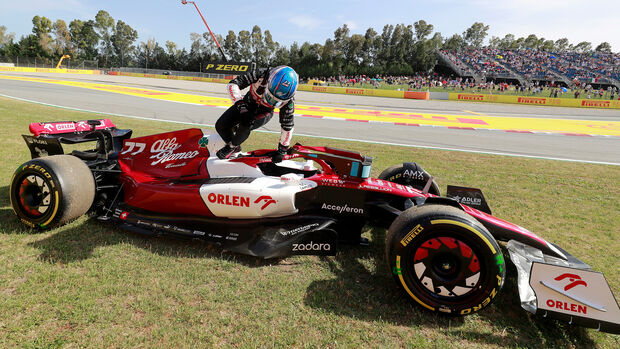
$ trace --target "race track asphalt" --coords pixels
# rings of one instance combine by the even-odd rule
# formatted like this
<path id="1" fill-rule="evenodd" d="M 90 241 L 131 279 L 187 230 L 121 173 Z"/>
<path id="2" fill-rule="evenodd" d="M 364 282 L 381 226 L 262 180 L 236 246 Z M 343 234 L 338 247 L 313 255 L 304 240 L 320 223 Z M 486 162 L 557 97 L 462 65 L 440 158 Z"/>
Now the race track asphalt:
<path id="1" fill-rule="evenodd" d="M 295 117 L 295 134 L 356 140 L 373 143 L 384 143 L 452 150 L 502 154 L 514 156 L 534 157 L 615 165 L 620 165 L 620 135 L 598 135 L 595 130 L 584 130 L 588 135 L 567 135 L 581 132 L 570 131 L 549 133 L 539 132 L 535 133 L 509 132 L 499 129 L 460 129 L 448 128 L 441 124 L 417 126 L 397 125 L 393 123 L 348 121 L 346 117 L 317 118 L 319 111 L 312 117 Z M 155 99 L 126 94 L 65 85 L 12 79 L 16 77 L 52 79 L 75 82 L 94 83 L 170 92 L 177 94 L 203 96 L 211 101 L 227 97 L 223 84 L 100 75 L 47 74 L 37 73 L 3 73 L 0 77 L 0 95 L 59 106 L 106 113 L 209 125 L 213 125 L 223 110 L 222 106 L 217 107 Z M 519 130 L 527 130 L 529 126 L 542 119 L 561 125 L 565 123 L 605 123 L 613 132 L 620 131 L 620 110 L 605 110 L 442 101 L 425 101 L 357 96 L 323 94 L 299 91 L 296 97 L 296 105 L 338 108 L 334 110 L 364 110 L 388 112 L 397 115 L 411 113 L 468 118 L 488 117 L 515 118 L 523 125 Z M 263 130 L 279 132 L 279 124 L 273 119 Z"/>

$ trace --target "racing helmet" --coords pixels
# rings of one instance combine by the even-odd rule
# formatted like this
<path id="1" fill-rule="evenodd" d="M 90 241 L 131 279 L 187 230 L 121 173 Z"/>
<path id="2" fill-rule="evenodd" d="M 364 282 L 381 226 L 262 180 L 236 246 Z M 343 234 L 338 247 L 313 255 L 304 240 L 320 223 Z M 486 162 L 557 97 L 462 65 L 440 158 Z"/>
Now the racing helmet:
<path id="1" fill-rule="evenodd" d="M 280 107 L 291 99 L 294 95 L 296 91 L 298 83 L 298 75 L 291 67 L 285 66 L 278 66 L 271 71 L 269 75 L 264 95 L 264 101 L 274 107 Z"/>

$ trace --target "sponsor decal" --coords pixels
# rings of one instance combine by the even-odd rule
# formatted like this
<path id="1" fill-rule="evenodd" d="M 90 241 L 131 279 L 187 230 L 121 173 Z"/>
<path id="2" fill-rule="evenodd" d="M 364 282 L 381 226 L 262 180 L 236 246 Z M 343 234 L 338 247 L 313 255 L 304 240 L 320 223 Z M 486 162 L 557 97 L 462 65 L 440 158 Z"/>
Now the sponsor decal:
<path id="1" fill-rule="evenodd" d="M 260 202 L 264 201 L 264 203 L 262 207 L 261 206 L 261 210 L 263 210 L 271 204 L 276 204 L 276 201 L 270 196 L 261 196 L 254 201 L 255 204 L 259 204 Z"/>
<path id="2" fill-rule="evenodd" d="M 73 123 L 62 123 L 58 124 L 55 124 L 56 130 L 59 131 L 71 131 L 75 129 L 75 127 Z"/>
<path id="3" fill-rule="evenodd" d="M 339 179 L 334 179 L 322 178 L 324 179 L 320 179 L 321 183 L 328 186 L 343 187 L 345 187 L 344 181 Z"/>
<path id="4" fill-rule="evenodd" d="M 185 152 L 174 153 L 174 151 L 180 147 L 180 145 L 176 143 L 176 137 L 172 138 L 166 139 L 161 139 L 154 142 L 151 147 L 151 153 L 154 153 L 155 155 L 150 156 L 150 159 L 157 159 L 150 164 L 153 166 L 167 162 L 171 161 L 191 159 L 199 155 L 199 152 L 196 150 Z"/>
<path id="5" fill-rule="evenodd" d="M 49 132 L 52 132 L 54 130 L 54 126 L 51 124 L 45 124 L 43 128 Z"/>
<path id="6" fill-rule="evenodd" d="M 546 104 L 546 98 L 542 98 L 524 97 L 519 97 L 518 99 L 518 103 L 527 104 Z"/>
<path id="7" fill-rule="evenodd" d="M 402 269 L 399 267 L 394 266 L 392 270 L 393 274 L 396 275 L 402 275 Z"/>
<path id="8" fill-rule="evenodd" d="M 587 107 L 601 107 L 608 108 L 611 106 L 610 101 L 591 101 L 583 100 L 581 105 Z"/>
<path id="9" fill-rule="evenodd" d="M 587 287 L 587 283 L 580 279 L 582 278 L 578 275 L 569 273 L 565 273 L 553 279 L 559 281 L 563 280 L 568 279 L 569 284 L 568 284 L 564 287 L 564 291 L 567 291 L 572 288 L 581 285 Z"/>
<path id="10" fill-rule="evenodd" d="M 483 300 L 480 304 L 475 306 L 471 308 L 462 309 L 460 312 L 460 315 L 465 315 L 477 311 L 481 309 L 490 303 L 492 299 L 496 296 L 497 292 L 497 288 L 494 288 L 489 296 Z M 501 285 L 502 279 L 498 274 L 497 277 L 498 281 L 497 286 Z"/>
<path id="11" fill-rule="evenodd" d="M 452 197 L 454 199 L 460 203 L 465 204 L 471 206 L 479 206 L 482 204 L 482 200 L 480 198 L 468 197 L 462 197 L 457 195 Z"/>
<path id="12" fill-rule="evenodd" d="M 424 178 L 423 172 L 419 171 L 415 171 L 407 169 L 407 170 L 404 171 L 403 176 L 405 178 L 409 178 L 419 180 L 423 180 Z"/>
<path id="13" fill-rule="evenodd" d="M 467 95 L 459 94 L 457 97 L 458 100 L 479 101 L 484 101 L 484 95 Z"/>
<path id="14" fill-rule="evenodd" d="M 312 91 L 321 92 L 326 92 L 328 91 L 327 87 L 321 87 L 313 86 L 312 89 Z"/>
<path id="15" fill-rule="evenodd" d="M 121 152 L 121 154 L 125 154 L 130 152 L 134 150 L 134 147 L 138 149 L 130 154 L 131 155 L 135 155 L 140 153 L 145 149 L 146 145 L 145 143 L 129 142 L 125 142 L 125 146 L 129 147 L 125 151 Z"/>
<path id="16" fill-rule="evenodd" d="M 186 165 L 186 164 L 184 161 L 183 163 L 177 164 L 168 164 L 164 167 L 167 168 L 171 168 L 182 167 Z"/>
<path id="17" fill-rule="evenodd" d="M 312 223 L 314 224 L 305 225 L 307 226 L 298 227 L 294 229 L 286 231 L 279 233 L 283 236 L 292 236 L 310 230 L 319 226 L 319 224 L 317 223 Z"/>
<path id="18" fill-rule="evenodd" d="M 364 95 L 364 90 L 362 89 L 346 89 L 346 94 L 363 95 Z"/>
<path id="19" fill-rule="evenodd" d="M 213 73 L 222 72 L 247 72 L 250 66 L 249 63 L 243 64 L 244 63 L 236 64 L 228 64 L 208 63 L 205 68 L 205 72 L 215 72 Z"/>
<path id="20" fill-rule="evenodd" d="M 198 141 L 199 147 L 204 148 L 206 148 L 209 142 L 208 137 L 203 137 Z"/>
<path id="21" fill-rule="evenodd" d="M 120 214 L 119 218 L 122 220 L 126 220 L 128 215 L 129 215 L 129 212 L 125 211 L 124 211 Z"/>
<path id="22" fill-rule="evenodd" d="M 297 243 L 292 244 L 293 248 L 292 251 L 330 251 L 331 249 L 331 245 L 326 243 L 315 243 L 312 241 L 308 242 L 310 243 L 302 244 L 295 244 Z"/>
<path id="23" fill-rule="evenodd" d="M 401 241 L 402 246 L 405 247 L 412 241 L 414 237 L 424 230 L 424 228 L 419 224 L 410 230 L 410 231 Z"/>
<path id="24" fill-rule="evenodd" d="M 80 121 L 77 123 L 77 127 L 80 128 L 89 128 L 88 124 L 84 121 Z"/>
<path id="25" fill-rule="evenodd" d="M 546 300 L 546 305 L 551 308 L 559 309 L 577 313 L 586 314 L 587 314 L 587 307 L 588 306 L 571 303 L 567 303 L 567 302 L 550 299 Z"/>
<path id="26" fill-rule="evenodd" d="M 250 198 L 248 197 L 233 195 L 229 195 L 210 193 L 207 197 L 208 201 L 212 203 L 217 204 L 231 206 L 246 207 L 250 207 Z"/>
<path id="27" fill-rule="evenodd" d="M 335 205 L 323 203 L 322 207 L 321 208 L 326 210 L 335 211 L 341 214 L 343 213 L 347 213 L 364 214 L 364 208 L 349 207 L 347 203 L 343 206 L 339 205 Z"/>

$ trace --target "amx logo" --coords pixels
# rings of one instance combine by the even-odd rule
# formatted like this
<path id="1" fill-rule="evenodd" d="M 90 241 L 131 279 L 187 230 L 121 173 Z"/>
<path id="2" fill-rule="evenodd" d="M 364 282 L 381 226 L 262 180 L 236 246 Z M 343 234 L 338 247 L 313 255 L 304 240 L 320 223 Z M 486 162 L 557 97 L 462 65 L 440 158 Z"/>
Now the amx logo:
<path id="1" fill-rule="evenodd" d="M 579 275 L 567 273 L 565 273 L 555 278 L 554 280 L 559 281 L 566 279 L 571 282 L 569 284 L 564 287 L 564 291 L 567 291 L 579 285 L 583 285 L 583 286 L 587 287 L 587 283 L 581 279 Z"/>

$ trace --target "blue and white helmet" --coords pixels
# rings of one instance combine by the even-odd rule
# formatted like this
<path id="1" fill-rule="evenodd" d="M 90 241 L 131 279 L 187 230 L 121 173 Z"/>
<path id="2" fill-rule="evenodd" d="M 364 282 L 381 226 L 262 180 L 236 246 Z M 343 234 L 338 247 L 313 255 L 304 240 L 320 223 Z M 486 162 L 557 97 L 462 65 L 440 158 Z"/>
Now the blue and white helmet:
<path id="1" fill-rule="evenodd" d="M 285 66 L 278 66 L 270 72 L 267 83 L 267 88 L 265 89 L 264 98 L 265 102 L 274 107 L 279 107 L 286 103 L 291 99 L 292 99 L 296 91 L 298 83 L 298 75 L 291 67 Z"/>

